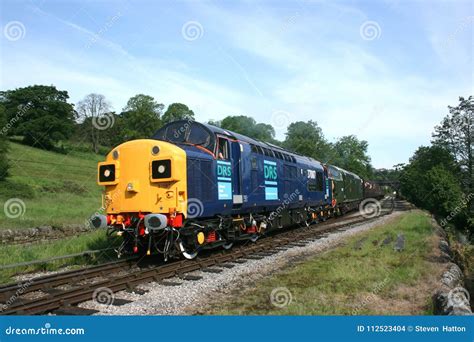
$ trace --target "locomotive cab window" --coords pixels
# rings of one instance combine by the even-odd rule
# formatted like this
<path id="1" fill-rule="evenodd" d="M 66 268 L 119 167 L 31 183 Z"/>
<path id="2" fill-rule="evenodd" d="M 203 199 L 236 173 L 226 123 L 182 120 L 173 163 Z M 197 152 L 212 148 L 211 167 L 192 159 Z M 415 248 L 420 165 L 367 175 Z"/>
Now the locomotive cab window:
<path id="1" fill-rule="evenodd" d="M 227 139 L 223 138 L 219 138 L 218 141 L 218 148 L 217 155 L 218 159 L 229 159 L 230 155 L 229 150 L 229 143 Z"/>

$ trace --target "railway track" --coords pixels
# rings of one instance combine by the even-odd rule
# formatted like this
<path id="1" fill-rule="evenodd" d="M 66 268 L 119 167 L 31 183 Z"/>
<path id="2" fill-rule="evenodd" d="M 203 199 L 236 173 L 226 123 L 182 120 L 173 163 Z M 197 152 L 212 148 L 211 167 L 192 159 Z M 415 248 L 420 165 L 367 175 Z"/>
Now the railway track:
<path id="1" fill-rule="evenodd" d="M 0 314 L 9 315 L 29 315 L 36 314 L 74 312 L 75 305 L 92 299 L 96 291 L 105 288 L 114 293 L 124 290 L 133 290 L 137 285 L 154 281 L 162 281 L 168 278 L 177 277 L 186 279 L 186 273 L 208 269 L 214 266 L 223 267 L 232 267 L 232 263 L 241 263 L 248 259 L 260 259 L 284 249 L 296 246 L 303 246 L 310 242 L 321 238 L 332 231 L 345 230 L 356 224 L 367 222 L 388 214 L 395 210 L 406 210 L 412 208 L 409 204 L 397 201 L 374 218 L 368 219 L 360 215 L 344 217 L 303 228 L 284 231 L 278 234 L 273 234 L 252 244 L 243 244 L 235 247 L 229 251 L 211 252 L 206 253 L 194 260 L 182 260 L 165 263 L 159 262 L 152 258 L 121 260 L 77 270 L 70 271 L 44 276 L 25 281 L 0 286 Z"/>

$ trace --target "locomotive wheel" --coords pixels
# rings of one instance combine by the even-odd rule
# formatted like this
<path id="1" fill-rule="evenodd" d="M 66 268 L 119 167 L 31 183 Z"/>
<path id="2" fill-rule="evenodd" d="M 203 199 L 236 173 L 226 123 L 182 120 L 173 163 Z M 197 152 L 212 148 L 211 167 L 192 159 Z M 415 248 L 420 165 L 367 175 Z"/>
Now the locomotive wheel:
<path id="1" fill-rule="evenodd" d="M 184 246 L 182 240 L 179 244 L 180 249 L 181 253 L 186 259 L 191 260 L 196 258 L 198 254 L 198 251 L 196 250 L 192 253 L 188 251 L 187 252 Z"/>

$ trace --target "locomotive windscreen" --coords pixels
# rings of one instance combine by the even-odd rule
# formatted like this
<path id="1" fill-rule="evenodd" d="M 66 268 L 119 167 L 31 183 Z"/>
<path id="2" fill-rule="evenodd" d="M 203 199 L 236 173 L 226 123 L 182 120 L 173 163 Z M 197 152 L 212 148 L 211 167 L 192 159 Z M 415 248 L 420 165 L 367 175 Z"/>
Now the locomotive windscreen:
<path id="1" fill-rule="evenodd" d="M 186 121 L 175 121 L 161 128 L 154 134 L 153 139 L 165 141 L 173 143 L 184 143 L 201 146 L 213 152 L 215 145 L 215 141 L 214 134 L 199 123 Z"/>

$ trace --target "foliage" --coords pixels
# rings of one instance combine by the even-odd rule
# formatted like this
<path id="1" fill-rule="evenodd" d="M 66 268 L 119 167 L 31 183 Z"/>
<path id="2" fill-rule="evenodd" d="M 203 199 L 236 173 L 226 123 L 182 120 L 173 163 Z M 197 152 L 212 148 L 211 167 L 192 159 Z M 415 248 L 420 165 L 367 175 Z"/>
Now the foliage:
<path id="1" fill-rule="evenodd" d="M 173 121 L 182 120 L 194 120 L 194 112 L 190 109 L 185 104 L 179 103 L 173 103 L 168 106 L 168 107 L 162 118 L 162 124 L 166 124 Z"/>
<path id="2" fill-rule="evenodd" d="M 122 140 L 125 141 L 134 139 L 149 138 L 161 127 L 161 117 L 164 105 L 159 103 L 151 96 L 139 94 L 128 100 L 127 104 L 122 113 L 122 125 L 123 131 Z"/>
<path id="3" fill-rule="evenodd" d="M 428 147 L 420 147 L 415 153 L 408 164 L 403 168 L 400 177 L 400 183 L 402 194 L 417 206 L 429 210 L 435 214 L 445 217 L 464 209 L 463 200 L 463 195 L 459 179 L 459 167 L 453 155 L 444 147 L 435 145 Z M 462 224 L 467 219 L 463 213 L 455 216 L 454 223 Z"/>
<path id="4" fill-rule="evenodd" d="M 472 96 L 466 99 L 462 97 L 459 98 L 459 104 L 455 107 L 448 106 L 449 114 L 442 120 L 441 124 L 435 127 L 435 131 L 433 135 L 435 145 L 442 146 L 449 150 L 459 163 L 461 179 L 464 191 L 467 195 L 474 194 L 474 158 L 473 154 L 474 136 L 474 97 Z M 474 211 L 474 203 L 470 200 L 471 215 Z"/>
<path id="5" fill-rule="evenodd" d="M 72 133 L 74 122 L 74 112 L 73 105 L 67 102 L 69 98 L 67 91 L 61 91 L 52 86 L 33 85 L 28 87 L 5 91 L 0 92 L 0 101 L 5 108 L 7 121 L 13 123 L 12 127 L 8 131 L 8 135 L 18 135 L 23 136 L 23 143 L 45 149 L 53 149 L 55 144 L 59 141 L 67 139 Z"/>
<path id="6" fill-rule="evenodd" d="M 93 118 L 89 117 L 82 122 L 76 125 L 75 133 L 72 139 L 75 143 L 71 144 L 64 144 L 68 147 L 75 149 L 80 145 L 87 149 L 87 151 L 91 151 L 104 155 L 109 151 L 111 147 L 116 146 L 124 142 L 123 131 L 123 120 L 121 116 L 110 111 L 107 115 L 108 119 L 113 124 L 106 129 L 99 131 L 98 139 L 95 144 L 92 141 L 89 137 L 92 133 L 91 130 L 94 129 Z M 106 148 L 104 153 L 104 147 Z"/>
<path id="7" fill-rule="evenodd" d="M 82 126 L 84 129 L 85 136 L 89 138 L 92 144 L 93 151 L 97 153 L 103 128 L 108 129 L 112 121 L 109 122 L 109 125 L 104 126 L 100 125 L 100 120 L 110 120 L 110 117 L 103 117 L 110 112 L 111 105 L 102 94 L 91 93 L 77 104 L 77 112 L 78 116 L 83 122 Z"/>
<path id="8" fill-rule="evenodd" d="M 285 140 L 283 143 L 284 147 L 299 154 L 311 157 L 324 162 L 329 161 L 331 154 L 330 145 L 326 140 L 321 129 L 316 122 L 311 120 L 307 122 L 300 121 L 291 123 L 288 127 Z"/>
<path id="9" fill-rule="evenodd" d="M 398 164 L 400 165 L 395 165 L 393 169 L 373 169 L 373 175 L 372 179 L 375 180 L 392 180 L 394 181 L 399 180 L 402 165 Z"/>
<path id="10" fill-rule="evenodd" d="M 252 118 L 247 116 L 241 115 L 236 116 L 229 116 L 225 117 L 222 121 L 218 122 L 218 126 L 224 129 L 232 131 L 249 137 L 261 141 L 273 143 L 275 140 L 275 130 L 271 125 L 262 123 L 258 123 Z"/>
<path id="11" fill-rule="evenodd" d="M 8 170 L 9 166 L 7 157 L 8 147 L 8 142 L 6 138 L 6 135 L 3 130 L 6 130 L 7 121 L 6 121 L 4 108 L 0 103 L 0 181 L 5 179 L 8 175 Z"/>
<path id="12" fill-rule="evenodd" d="M 365 179 L 372 179 L 374 175 L 372 169 L 370 162 L 371 160 L 367 153 L 368 146 L 368 142 L 364 140 L 358 140 L 356 136 L 351 135 L 340 138 L 333 146 L 332 154 L 333 156 L 331 163 L 336 165 L 344 169 L 355 173 Z"/>

